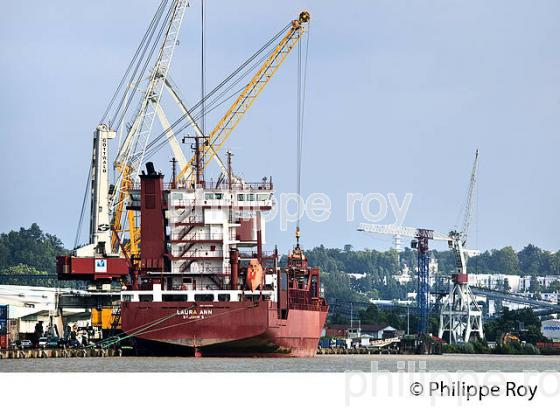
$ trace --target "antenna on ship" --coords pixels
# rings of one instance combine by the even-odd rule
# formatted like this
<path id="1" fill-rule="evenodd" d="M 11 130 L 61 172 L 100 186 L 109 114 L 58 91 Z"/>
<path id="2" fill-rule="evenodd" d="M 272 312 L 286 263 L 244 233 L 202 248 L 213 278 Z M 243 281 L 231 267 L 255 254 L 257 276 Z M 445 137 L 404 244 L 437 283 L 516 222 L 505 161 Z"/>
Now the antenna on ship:
<path id="1" fill-rule="evenodd" d="M 233 177 L 232 168 L 232 158 L 233 154 L 230 149 L 227 152 L 227 161 L 228 181 L 228 189 L 231 190 L 232 190 L 232 175 Z"/>
<path id="2" fill-rule="evenodd" d="M 174 156 L 170 161 L 172 165 L 172 176 L 171 183 L 170 185 L 172 189 L 176 189 L 177 163 L 178 162 Z"/>
<path id="3" fill-rule="evenodd" d="M 194 169 L 195 177 L 195 184 L 200 186 L 204 186 L 204 160 L 202 150 L 203 149 L 199 140 L 203 140 L 203 146 L 207 146 L 207 137 L 203 136 L 187 136 L 183 137 L 183 143 L 187 139 L 193 139 L 195 144 L 191 144 L 191 148 L 195 155 L 195 159 L 192 165 Z"/>

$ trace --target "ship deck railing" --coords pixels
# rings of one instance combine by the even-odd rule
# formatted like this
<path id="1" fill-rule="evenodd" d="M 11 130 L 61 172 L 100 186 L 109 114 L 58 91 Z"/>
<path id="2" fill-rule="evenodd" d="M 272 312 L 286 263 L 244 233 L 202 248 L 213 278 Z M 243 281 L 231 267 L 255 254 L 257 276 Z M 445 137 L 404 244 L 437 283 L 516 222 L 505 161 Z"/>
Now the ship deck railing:
<path id="1" fill-rule="evenodd" d="M 172 276 L 172 277 L 194 275 L 206 275 L 231 276 L 231 269 L 228 267 L 224 268 L 220 266 L 213 267 L 211 266 L 206 266 L 198 269 L 186 271 L 172 271 L 166 272 L 150 271 L 146 272 L 147 275 L 159 277 L 163 277 Z M 180 290 L 185 290 L 183 289 L 177 289 Z"/>
<path id="2" fill-rule="evenodd" d="M 264 190 L 273 191 L 273 184 L 271 180 L 268 179 L 257 182 L 234 182 L 231 184 L 231 191 L 260 191 Z M 198 184 L 196 188 L 202 188 L 211 191 L 223 192 L 230 190 L 229 183 L 221 183 L 218 187 L 212 179 L 206 181 L 202 184 Z M 164 190 L 170 190 L 193 191 L 191 187 L 176 186 L 176 184 L 169 182 L 163 183 Z M 133 191 L 140 191 L 141 187 L 140 183 L 134 183 L 130 190 Z"/>
<path id="3" fill-rule="evenodd" d="M 276 297 L 276 290 L 257 290 L 253 291 L 208 289 L 206 290 L 143 290 L 123 291 L 121 294 L 121 300 L 124 302 L 189 302 L 237 302 L 246 299 L 258 299 L 263 298 L 275 301 Z"/>

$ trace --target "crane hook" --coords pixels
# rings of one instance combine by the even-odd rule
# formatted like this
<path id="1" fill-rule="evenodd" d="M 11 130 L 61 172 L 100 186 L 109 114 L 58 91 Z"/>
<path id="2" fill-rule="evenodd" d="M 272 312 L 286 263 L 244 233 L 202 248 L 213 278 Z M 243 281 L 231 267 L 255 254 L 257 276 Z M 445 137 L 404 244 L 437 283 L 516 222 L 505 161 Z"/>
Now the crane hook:
<path id="1" fill-rule="evenodd" d="M 307 23 L 310 19 L 310 15 L 309 11 L 305 10 L 299 14 L 299 21 L 302 23 Z"/>

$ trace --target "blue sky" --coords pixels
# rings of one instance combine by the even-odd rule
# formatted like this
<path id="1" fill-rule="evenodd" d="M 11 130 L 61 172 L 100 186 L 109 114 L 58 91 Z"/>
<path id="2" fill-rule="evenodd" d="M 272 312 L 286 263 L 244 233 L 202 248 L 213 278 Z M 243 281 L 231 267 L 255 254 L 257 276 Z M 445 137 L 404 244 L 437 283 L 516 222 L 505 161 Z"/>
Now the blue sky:
<path id="1" fill-rule="evenodd" d="M 207 2 L 207 88 L 212 88 L 305 7 L 312 15 L 304 139 L 303 193 L 324 192 L 332 198 L 332 215 L 327 223 L 302 222 L 303 244 L 308 247 L 316 245 L 388 248 L 391 238 L 377 238 L 354 231 L 358 222 L 346 223 L 346 192 L 413 193 L 414 197 L 404 224 L 446 231 L 455 224 L 462 205 L 475 149 L 480 148 L 478 212 L 472 244 L 482 249 L 511 245 L 518 249 L 530 242 L 550 250 L 558 250 L 558 166 L 560 111 L 560 3 L 556 1 L 481 0 L 401 1 L 397 0 L 336 2 L 326 1 Z M 0 58 L 2 62 L 0 113 L 1 232 L 35 222 L 72 246 L 91 152 L 91 135 L 159 2 L 155 0 L 77 2 L 54 0 L 49 2 L 33 1 L 4 3 L 0 17 Z M 236 152 L 235 165 L 249 181 L 265 175 L 273 175 L 278 193 L 295 191 L 296 58 L 293 54 L 276 75 L 227 143 Z M 197 102 L 200 96 L 199 1 L 191 1 L 171 71 L 187 102 Z M 286 250 L 292 243 L 292 232 L 280 232 L 278 222 L 268 226 L 268 242 Z M 168 172 L 169 152 L 163 153 L 157 167 Z"/>

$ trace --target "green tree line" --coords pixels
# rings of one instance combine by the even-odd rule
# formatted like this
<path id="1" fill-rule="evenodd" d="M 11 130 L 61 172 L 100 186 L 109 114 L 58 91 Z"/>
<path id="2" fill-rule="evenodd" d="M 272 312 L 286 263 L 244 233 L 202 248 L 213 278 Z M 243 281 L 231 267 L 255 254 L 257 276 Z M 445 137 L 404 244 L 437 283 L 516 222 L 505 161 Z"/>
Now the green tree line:
<path id="1" fill-rule="evenodd" d="M 552 252 L 542 249 L 530 243 L 518 252 L 509 246 L 499 249 L 494 249 L 483 252 L 478 256 L 470 258 L 468 262 L 469 271 L 473 273 L 536 275 L 560 275 L 560 251 Z M 371 249 L 359 250 L 353 250 L 351 245 L 346 245 L 344 249 L 334 248 L 327 248 L 322 245 L 306 251 L 306 255 L 311 265 L 319 267 L 326 272 L 367 273 L 384 271 L 394 273 L 399 270 L 396 250 L 380 251 Z M 432 255 L 438 262 L 440 272 L 451 273 L 454 269 L 454 258 L 451 251 L 441 251 L 433 250 Z M 398 254 L 401 264 L 405 263 L 412 269 L 416 269 L 416 251 L 406 248 Z"/>
<path id="2" fill-rule="evenodd" d="M 23 228 L 0 234 L 0 284 L 58 287 L 66 287 L 77 286 L 75 282 L 59 281 L 54 278 L 44 277 L 48 275 L 56 275 L 56 256 L 68 253 L 60 239 L 53 235 L 43 232 L 37 224 L 33 223 L 29 228 Z"/>

